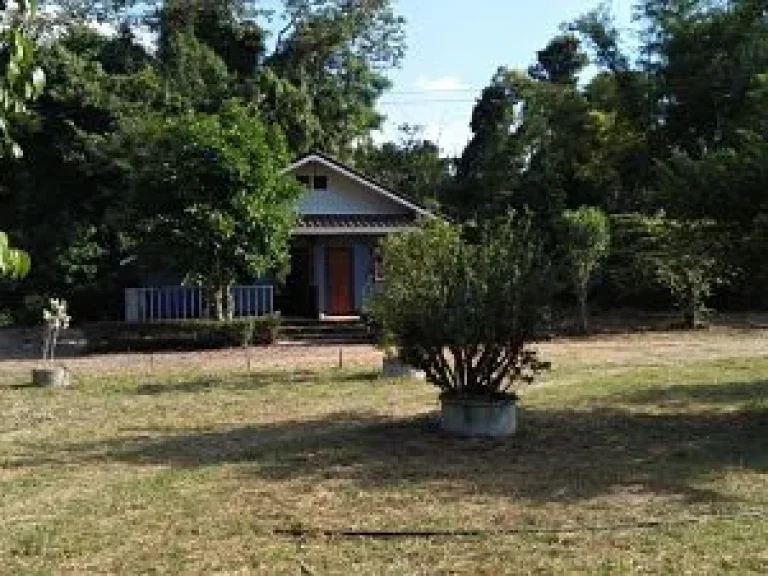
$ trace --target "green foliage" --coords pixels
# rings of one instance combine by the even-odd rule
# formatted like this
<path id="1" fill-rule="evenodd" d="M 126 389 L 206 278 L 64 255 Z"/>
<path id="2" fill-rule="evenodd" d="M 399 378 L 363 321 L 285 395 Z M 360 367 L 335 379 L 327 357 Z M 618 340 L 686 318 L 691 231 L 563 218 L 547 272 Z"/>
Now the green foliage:
<path id="1" fill-rule="evenodd" d="M 623 241 L 625 262 L 629 275 L 624 281 L 628 283 L 636 282 L 638 278 L 646 285 L 654 283 L 664 287 L 681 313 L 681 325 L 692 328 L 700 325 L 707 310 L 706 304 L 716 289 L 729 283 L 735 271 L 727 263 L 727 254 L 731 245 L 728 231 L 713 221 L 695 220 L 672 220 L 660 216 L 654 217 L 633 216 L 632 220 L 632 242 Z"/>
<path id="2" fill-rule="evenodd" d="M 217 294 L 216 318 L 223 318 L 227 303 L 221 300 L 225 288 L 244 276 L 252 278 L 287 265 L 289 239 L 295 220 L 295 201 L 302 190 L 293 178 L 283 173 L 288 157 L 281 135 L 263 125 L 253 109 L 231 102 L 217 115 L 191 113 L 173 117 L 136 119 L 126 126 L 125 135 L 115 144 L 128 152 L 127 161 L 131 168 L 128 184 L 133 200 L 131 208 L 140 258 L 184 272 L 188 281 L 200 283 Z"/>
<path id="3" fill-rule="evenodd" d="M 216 111 L 223 101 L 232 93 L 230 73 L 224 61 L 211 49 L 190 33 L 176 33 L 166 43 L 162 57 L 164 78 L 171 97 L 167 103 L 172 107 L 183 111 L 188 110 Z"/>
<path id="4" fill-rule="evenodd" d="M 34 45 L 27 34 L 27 30 L 34 16 L 35 0 L 17 0 L 12 6 L 4 2 L 0 5 L 0 162 L 6 154 L 16 158 L 22 157 L 22 149 L 11 136 L 11 120 L 26 112 L 26 103 L 39 94 L 44 83 L 44 77 L 34 60 Z M 0 277 L 20 278 L 28 274 L 30 269 L 30 259 L 27 253 L 11 247 L 6 234 L 0 230 Z"/>
<path id="5" fill-rule="evenodd" d="M 138 324 L 115 322 L 104 322 L 87 324 L 82 327 L 88 342 L 88 350 L 95 353 L 116 352 L 148 352 L 168 350 L 201 350 L 256 345 L 270 345 L 275 341 L 280 322 L 277 316 L 259 318 L 231 320 L 227 321 L 201 320 L 167 321 Z"/>
<path id="6" fill-rule="evenodd" d="M 36 4 L 34 0 L 17 0 L 11 4 L 4 2 L 0 5 L 0 158 L 7 154 L 19 158 L 23 151 L 11 137 L 11 120 L 26 112 L 27 102 L 41 93 L 44 82 L 44 75 L 36 65 L 34 57 L 35 47 L 28 33 L 33 21 Z"/>
<path id="7" fill-rule="evenodd" d="M 561 228 L 563 240 L 566 252 L 565 262 L 569 282 L 577 297 L 579 304 L 581 328 L 584 333 L 588 332 L 588 314 L 587 303 L 590 284 L 603 259 L 607 256 L 610 246 L 610 226 L 608 216 L 598 208 L 582 207 L 576 210 L 568 210 L 563 213 Z"/>
<path id="8" fill-rule="evenodd" d="M 555 38 L 542 50 L 537 53 L 537 63 L 529 68 L 529 74 L 533 79 L 561 84 L 575 84 L 578 80 L 578 75 L 588 63 L 588 58 L 582 50 L 580 39 L 570 33 Z"/>
<path id="9" fill-rule="evenodd" d="M 705 218 L 715 216 L 720 220 L 747 224 L 760 215 L 768 212 L 768 141 L 758 132 L 744 130 L 739 132 L 734 145 L 704 152 L 699 156 L 680 150 L 674 151 L 669 158 L 657 163 L 659 195 L 672 214 L 686 218 Z"/>
<path id="10" fill-rule="evenodd" d="M 653 224 L 662 227 L 660 231 L 662 247 L 658 252 L 647 255 L 648 263 L 659 279 L 670 291 L 681 313 L 684 326 L 691 328 L 699 326 L 702 321 L 702 315 L 707 312 L 706 304 L 716 288 L 729 282 L 731 274 L 722 258 L 721 238 L 716 223 L 709 221 L 667 221 Z"/>
<path id="11" fill-rule="evenodd" d="M 19 278 L 25 276 L 29 273 L 31 263 L 28 254 L 20 250 L 12 248 L 9 244 L 7 235 L 0 230 L 0 278 L 6 277 L 15 278 Z"/>
<path id="12" fill-rule="evenodd" d="M 499 397 L 513 395 L 513 385 L 529 381 L 543 366 L 528 346 L 539 329 L 548 304 L 551 284 L 550 268 L 540 239 L 528 218 L 512 215 L 481 230 L 476 244 L 462 238 L 462 229 L 441 221 L 428 221 L 423 229 L 387 238 L 383 248 L 383 266 L 388 288 L 372 298 L 370 305 L 371 316 L 384 332 L 393 334 L 402 360 L 426 371 L 428 377 L 445 395 Z"/>
<path id="13" fill-rule="evenodd" d="M 422 127 L 405 125 L 400 127 L 401 139 L 397 142 L 387 142 L 383 144 L 362 146 L 356 150 L 354 160 L 355 166 L 362 172 L 369 175 L 394 190 L 418 202 L 434 206 L 439 204 L 451 179 L 449 160 L 441 156 L 439 147 L 434 143 L 423 138 Z"/>

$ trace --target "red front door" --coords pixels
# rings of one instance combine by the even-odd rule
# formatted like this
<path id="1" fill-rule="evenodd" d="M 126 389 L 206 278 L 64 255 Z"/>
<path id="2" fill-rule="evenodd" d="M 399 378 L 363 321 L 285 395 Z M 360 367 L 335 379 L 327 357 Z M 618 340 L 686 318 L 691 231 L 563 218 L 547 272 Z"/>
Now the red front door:
<path id="1" fill-rule="evenodd" d="M 328 247 L 327 252 L 328 294 L 327 313 L 334 315 L 345 315 L 354 312 L 352 281 L 352 250 L 348 247 Z"/>

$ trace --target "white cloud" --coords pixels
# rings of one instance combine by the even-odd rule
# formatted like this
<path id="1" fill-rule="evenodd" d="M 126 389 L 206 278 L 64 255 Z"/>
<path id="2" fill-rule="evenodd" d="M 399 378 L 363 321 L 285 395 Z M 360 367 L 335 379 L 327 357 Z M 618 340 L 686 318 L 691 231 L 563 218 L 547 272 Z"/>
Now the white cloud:
<path id="1" fill-rule="evenodd" d="M 469 120 L 462 115 L 454 115 L 449 119 L 436 118 L 424 121 L 424 119 L 416 117 L 408 120 L 411 125 L 419 125 L 423 127 L 422 137 L 433 142 L 438 145 L 444 155 L 457 156 L 461 154 L 471 137 L 471 131 L 469 127 Z M 373 134 L 374 141 L 380 144 L 389 141 L 398 141 L 401 136 L 397 129 L 398 123 L 390 121 L 385 124 L 384 129 Z"/>
<path id="2" fill-rule="evenodd" d="M 464 90 L 469 87 L 461 81 L 461 79 L 455 76 L 443 76 L 445 77 L 434 78 L 420 77 L 416 83 L 416 86 L 421 90 L 431 92 L 438 92 Z"/>
<path id="3" fill-rule="evenodd" d="M 444 154 L 453 156 L 460 155 L 470 138 L 471 134 L 467 119 L 454 117 L 452 120 L 432 123 L 433 122 L 426 123 L 424 127 L 424 137 L 438 144 Z"/>

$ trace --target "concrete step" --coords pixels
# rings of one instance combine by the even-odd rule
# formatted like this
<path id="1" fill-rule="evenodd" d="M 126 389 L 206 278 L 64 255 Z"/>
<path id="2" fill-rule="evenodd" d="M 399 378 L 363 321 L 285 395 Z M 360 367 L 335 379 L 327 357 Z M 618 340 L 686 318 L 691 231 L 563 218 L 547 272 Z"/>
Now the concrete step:
<path id="1" fill-rule="evenodd" d="M 329 343 L 340 344 L 372 343 L 372 338 L 366 325 L 361 320 L 329 321 L 291 319 L 282 323 L 278 332 L 278 341 L 285 342 Z"/>

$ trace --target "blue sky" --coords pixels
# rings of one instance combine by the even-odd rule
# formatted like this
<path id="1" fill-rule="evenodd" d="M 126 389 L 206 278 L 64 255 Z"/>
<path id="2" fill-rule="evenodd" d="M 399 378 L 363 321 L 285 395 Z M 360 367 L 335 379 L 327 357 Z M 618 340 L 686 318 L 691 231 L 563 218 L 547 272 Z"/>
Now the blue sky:
<path id="1" fill-rule="evenodd" d="M 397 126 L 404 123 L 422 125 L 427 136 L 438 143 L 448 153 L 460 152 L 469 137 L 468 125 L 475 99 L 500 65 L 524 69 L 533 62 L 536 53 L 558 32 L 560 24 L 567 22 L 597 6 L 601 0 L 396 0 L 397 9 L 407 20 L 408 51 L 401 68 L 389 74 L 394 86 L 382 99 L 380 109 L 388 118 L 382 138 L 395 138 Z M 623 28 L 629 28 L 632 0 L 609 0 L 618 25 Z"/>

